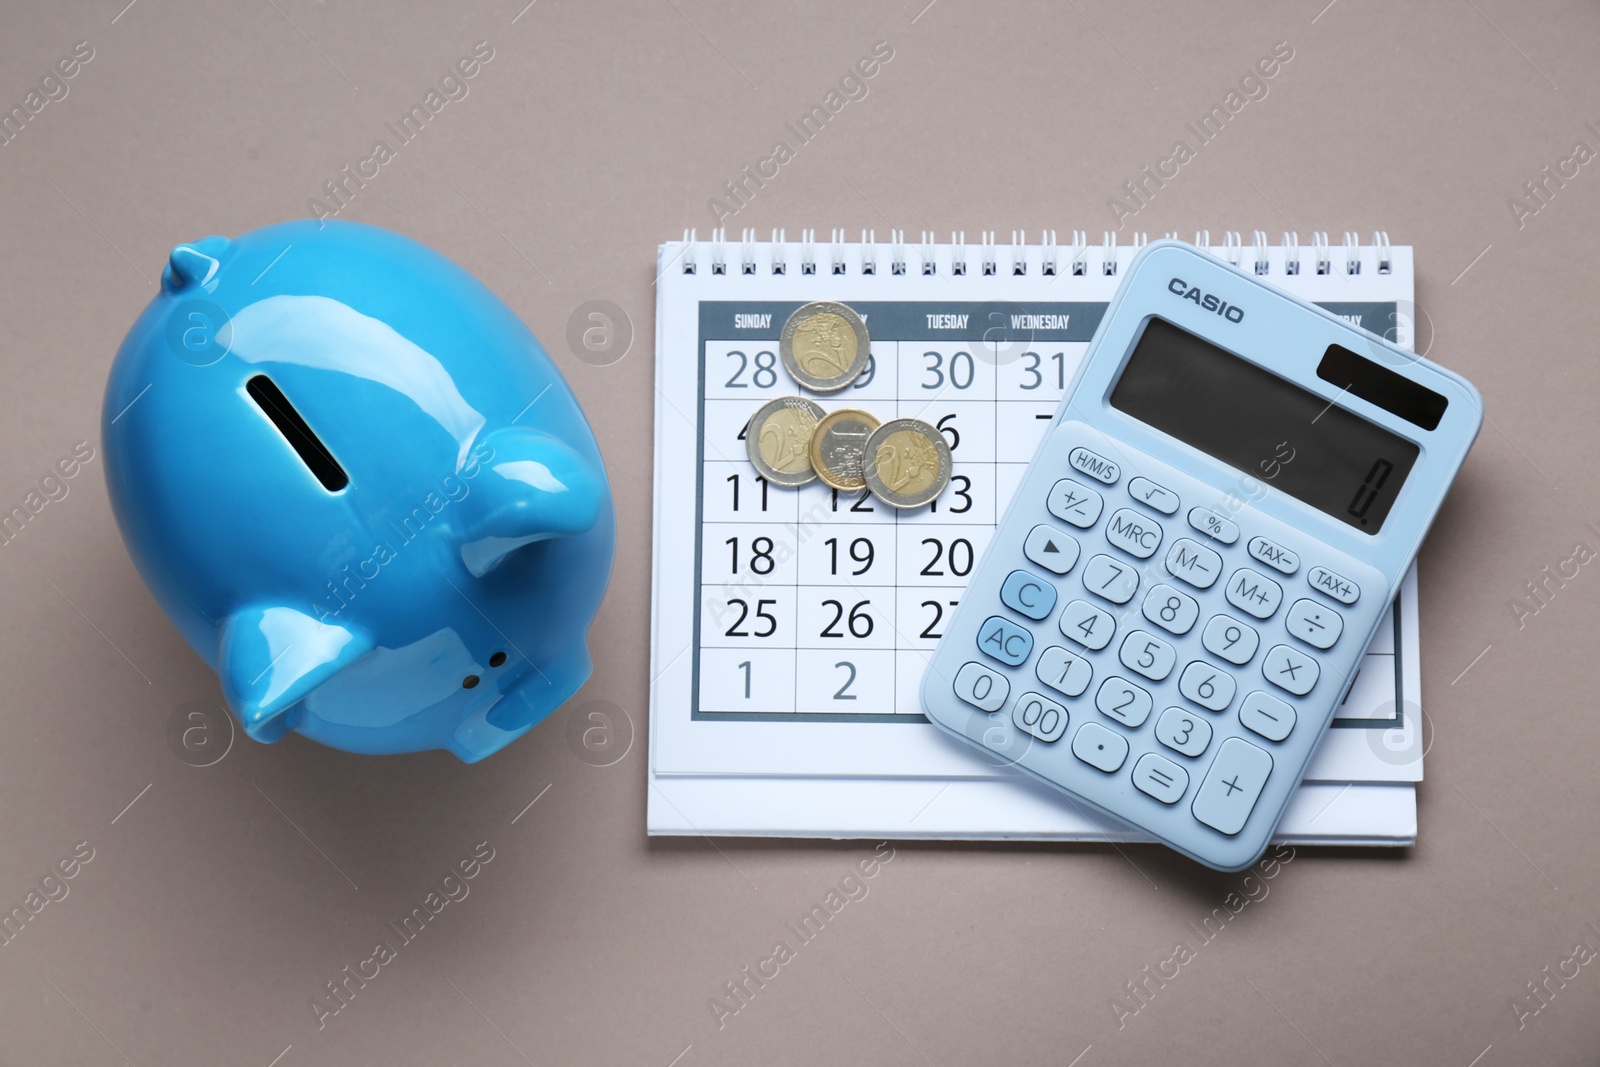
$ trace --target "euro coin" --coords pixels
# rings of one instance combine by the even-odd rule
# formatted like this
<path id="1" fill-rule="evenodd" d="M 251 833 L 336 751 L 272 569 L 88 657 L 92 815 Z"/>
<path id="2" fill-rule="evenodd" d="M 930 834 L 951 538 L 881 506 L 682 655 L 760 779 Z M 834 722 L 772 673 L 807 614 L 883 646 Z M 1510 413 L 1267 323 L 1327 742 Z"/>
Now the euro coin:
<path id="1" fill-rule="evenodd" d="M 788 373 L 803 386 L 817 392 L 830 393 L 846 388 L 860 376 L 870 359 L 870 343 L 865 323 L 853 309 L 836 302 L 814 302 L 802 306 L 789 317 L 780 335 L 779 354 Z"/>
<path id="2" fill-rule="evenodd" d="M 811 460 L 810 446 L 815 429 L 824 416 L 824 410 L 811 400 L 796 396 L 776 399 L 760 408 L 746 426 L 747 457 L 772 486 L 798 487 L 813 481 L 817 476 Z"/>
<path id="3" fill-rule="evenodd" d="M 817 426 L 810 443 L 810 460 L 819 478 L 830 487 L 840 490 L 858 490 L 866 485 L 864 470 L 867 442 L 880 423 L 869 413 L 852 409 L 842 409 L 827 415 Z"/>
<path id="4" fill-rule="evenodd" d="M 950 449 L 942 433 L 932 425 L 917 419 L 896 419 L 882 424 L 867 441 L 864 471 L 865 482 L 877 498 L 895 508 L 914 508 L 933 501 L 948 485 L 951 476 L 952 460 Z"/>

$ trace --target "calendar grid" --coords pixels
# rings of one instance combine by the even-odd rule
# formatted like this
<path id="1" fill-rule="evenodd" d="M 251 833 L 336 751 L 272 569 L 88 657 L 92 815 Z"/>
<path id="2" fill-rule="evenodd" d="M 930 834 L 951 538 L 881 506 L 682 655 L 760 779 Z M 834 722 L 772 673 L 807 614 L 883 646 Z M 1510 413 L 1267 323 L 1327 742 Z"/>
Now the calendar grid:
<path id="1" fill-rule="evenodd" d="M 955 337 L 919 332 L 917 325 L 957 314 L 946 301 L 858 303 L 875 335 L 870 369 L 857 384 L 837 394 L 813 397 L 827 410 L 857 406 L 882 420 L 915 416 L 938 426 L 952 446 L 952 484 L 931 507 L 898 513 L 864 491 L 838 494 L 818 481 L 797 490 L 766 485 L 746 459 L 743 429 L 749 417 L 767 400 L 800 392 L 777 358 L 778 330 L 797 303 L 702 302 L 697 396 L 700 432 L 695 507 L 697 539 L 694 585 L 701 603 L 693 623 L 693 719 L 808 722 L 925 722 L 917 690 L 928 658 L 1002 512 L 1047 429 L 1105 304 L 1005 304 L 1006 314 L 1056 312 L 1077 317 L 1070 330 L 1018 338 L 1002 329 L 996 341 L 968 330 Z M 1394 728 L 1405 720 L 1397 670 L 1393 718 L 1335 720 L 1336 727 Z M 736 314 L 764 318 L 765 328 L 746 332 L 728 327 Z M 980 320 L 993 319 L 992 305 L 972 305 Z"/>
<path id="2" fill-rule="evenodd" d="M 929 507 L 899 513 L 864 491 L 839 493 L 817 481 L 796 491 L 764 485 L 744 455 L 744 424 L 765 401 L 801 391 L 784 373 L 776 354 L 780 325 L 797 304 L 702 303 L 699 345 L 700 456 L 696 490 L 696 589 L 701 605 L 694 621 L 693 718 L 757 721 L 924 722 L 918 690 L 927 660 L 1033 451 L 1041 439 L 1105 304 L 1039 303 L 1025 309 L 1079 317 L 1078 337 L 1031 330 L 1024 340 L 1005 333 L 985 349 L 983 335 L 967 336 L 967 327 L 1003 322 L 1000 312 L 977 304 L 961 313 L 943 301 L 858 304 L 875 335 L 869 369 L 856 384 L 836 395 L 814 397 L 824 408 L 859 407 L 881 420 L 915 416 L 938 426 L 952 448 L 952 485 Z M 735 313 L 766 325 L 748 333 L 726 327 Z M 961 321 L 953 336 L 930 332 L 935 322 Z M 1006 316 L 1023 308 L 1005 304 Z"/>

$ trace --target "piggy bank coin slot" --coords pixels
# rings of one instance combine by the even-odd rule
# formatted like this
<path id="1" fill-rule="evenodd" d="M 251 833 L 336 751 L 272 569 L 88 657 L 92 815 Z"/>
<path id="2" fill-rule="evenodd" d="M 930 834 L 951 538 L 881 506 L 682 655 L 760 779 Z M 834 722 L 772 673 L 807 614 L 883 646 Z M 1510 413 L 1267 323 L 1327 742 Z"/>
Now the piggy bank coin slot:
<path id="1" fill-rule="evenodd" d="M 348 475 L 277 385 L 265 375 L 256 375 L 247 381 L 247 392 L 271 421 L 306 466 L 329 493 L 341 490 L 349 484 Z"/>

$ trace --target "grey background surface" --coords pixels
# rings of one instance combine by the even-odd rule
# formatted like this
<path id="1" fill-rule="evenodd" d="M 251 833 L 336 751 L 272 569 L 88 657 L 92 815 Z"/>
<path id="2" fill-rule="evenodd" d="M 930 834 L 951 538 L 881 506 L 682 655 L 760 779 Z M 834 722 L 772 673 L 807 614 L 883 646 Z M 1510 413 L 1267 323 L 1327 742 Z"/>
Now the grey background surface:
<path id="1" fill-rule="evenodd" d="M 1596 433 L 1600 163 L 1584 166 L 1519 223 L 1508 202 L 1600 127 L 1599 15 L 1591 4 L 1456 0 L 1401 6 L 1362 0 L 1276 4 L 817 3 L 756 8 L 690 0 L 391 3 L 100 1 L 7 6 L 0 14 L 0 102 L 10 109 L 80 40 L 95 56 L 0 152 L 0 506 L 18 504 L 79 440 L 97 446 L 101 392 L 109 361 L 176 242 L 292 218 L 481 40 L 494 59 L 343 212 L 424 240 L 479 274 L 545 339 L 594 419 L 620 505 L 614 582 L 591 637 L 598 669 L 575 703 L 610 701 L 632 719 L 634 746 L 613 766 L 590 766 L 567 741 L 568 710 L 477 768 L 440 753 L 384 759 L 354 757 L 291 738 L 266 748 L 211 719 L 187 748 L 168 741 L 173 716 L 216 703 L 218 684 L 161 616 L 119 544 L 97 457 L 0 552 L 0 911 L 17 906 L 79 841 L 94 857 L 0 952 L 0 1062 L 20 1064 L 794 1064 L 1595 1063 L 1600 1045 L 1600 963 L 1566 963 L 1580 941 L 1600 949 L 1600 807 L 1596 794 L 1599 562 L 1587 565 L 1520 621 L 1509 605 L 1543 569 L 1600 544 Z M 1122 230 L 1359 231 L 1414 245 L 1434 356 L 1480 386 L 1490 420 L 1421 558 L 1422 672 L 1432 730 L 1418 846 L 1400 853 L 1301 850 L 1268 881 L 1211 874 L 1156 848 L 902 845 L 849 906 L 720 1028 L 709 1004 L 872 849 L 863 843 L 647 840 L 644 833 L 652 432 L 653 266 L 656 243 L 713 223 L 706 204 L 881 40 L 895 58 L 729 225 L 937 230 L 1108 229 L 1108 201 L 1282 40 L 1294 60 Z M 486 840 L 495 857 L 453 902 L 320 1029 L 310 999 L 360 961 L 451 867 Z M 618 303 L 636 332 L 627 357 L 605 368 L 580 363 L 564 341 L 570 314 L 591 298 Z M 1112 1003 L 1182 942 L 1195 957 L 1121 1019 Z M 1232 892 L 1259 897 L 1207 942 L 1201 924 Z"/>

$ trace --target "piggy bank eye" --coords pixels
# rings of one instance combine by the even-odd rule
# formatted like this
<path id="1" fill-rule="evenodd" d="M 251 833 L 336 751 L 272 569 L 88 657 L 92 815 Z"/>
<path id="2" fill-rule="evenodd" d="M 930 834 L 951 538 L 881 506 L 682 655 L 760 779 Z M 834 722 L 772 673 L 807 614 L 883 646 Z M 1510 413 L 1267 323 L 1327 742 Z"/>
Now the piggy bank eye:
<path id="1" fill-rule="evenodd" d="M 277 385 L 265 375 L 256 375 L 247 381 L 247 392 L 325 489 L 334 493 L 349 485 L 349 477 L 338 462 Z"/>

